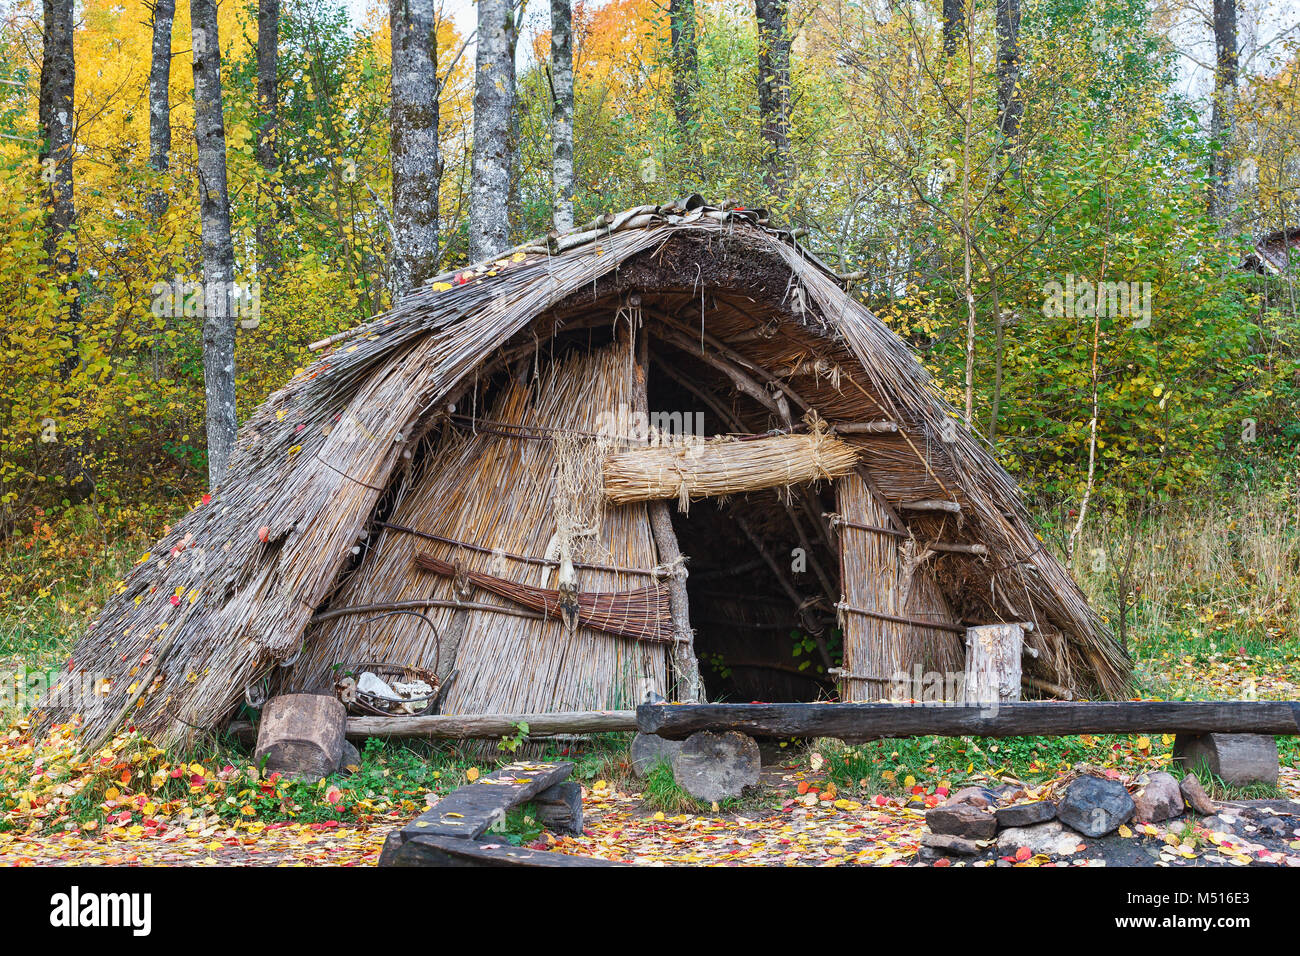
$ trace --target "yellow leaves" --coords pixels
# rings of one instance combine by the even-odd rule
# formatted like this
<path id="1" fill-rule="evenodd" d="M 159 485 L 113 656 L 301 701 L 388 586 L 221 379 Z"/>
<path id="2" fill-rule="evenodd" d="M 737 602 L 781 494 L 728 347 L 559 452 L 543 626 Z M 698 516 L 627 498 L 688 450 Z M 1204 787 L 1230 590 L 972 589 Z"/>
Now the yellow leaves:
<path id="1" fill-rule="evenodd" d="M 1145 736 L 1141 736 L 1136 739 L 1135 745 L 1138 750 L 1146 751 L 1151 748 L 1151 741 L 1149 737 Z"/>
<path id="2" fill-rule="evenodd" d="M 466 772 L 466 778 L 468 782 L 472 783 L 479 779 L 480 773 L 477 767 L 471 767 Z"/>
<path id="3" fill-rule="evenodd" d="M 1134 834 L 1132 830 L 1126 825 L 1121 824 L 1118 829 L 1119 835 L 1124 838 L 1132 838 Z"/>
<path id="4" fill-rule="evenodd" d="M 451 289 L 452 285 L 446 282 L 436 282 L 431 284 L 432 290 L 438 292 L 447 291 Z"/>

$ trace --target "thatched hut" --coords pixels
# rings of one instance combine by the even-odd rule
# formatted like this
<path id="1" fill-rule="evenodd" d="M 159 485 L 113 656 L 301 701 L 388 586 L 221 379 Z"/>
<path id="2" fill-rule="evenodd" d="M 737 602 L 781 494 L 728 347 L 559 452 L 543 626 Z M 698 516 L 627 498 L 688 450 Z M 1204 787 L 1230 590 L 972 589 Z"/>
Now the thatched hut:
<path id="1" fill-rule="evenodd" d="M 326 341 L 315 364 L 299 371 L 241 428 L 226 482 L 143 557 L 76 646 L 68 673 L 103 678 L 83 717 L 97 735 L 126 719 L 165 744 L 223 725 L 243 702 L 286 690 L 330 690 L 340 668 L 362 661 L 395 662 L 458 675 L 442 703 L 443 713 L 510 713 L 629 707 L 651 690 L 679 700 L 699 695 L 698 660 L 712 698 L 720 689 L 738 699 L 884 699 L 898 671 L 961 671 L 967 625 L 1026 621 L 1026 683 L 1095 696 L 1123 693 L 1130 663 L 1035 533 L 1012 479 L 957 421 L 906 344 L 845 290 L 843 281 L 758 212 L 690 200 L 632 209 L 437 278 L 379 319 Z"/>

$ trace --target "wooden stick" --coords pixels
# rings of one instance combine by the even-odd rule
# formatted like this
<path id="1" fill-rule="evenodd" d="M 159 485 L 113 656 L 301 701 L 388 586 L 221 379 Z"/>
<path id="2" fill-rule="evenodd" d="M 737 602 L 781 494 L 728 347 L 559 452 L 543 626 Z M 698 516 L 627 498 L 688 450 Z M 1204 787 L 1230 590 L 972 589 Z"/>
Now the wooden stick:
<path id="1" fill-rule="evenodd" d="M 833 429 L 836 433 L 848 435 L 881 434 L 890 434 L 898 432 L 899 426 L 895 422 L 887 420 L 864 422 L 839 422 L 833 423 Z"/>
<path id="2" fill-rule="evenodd" d="M 625 710 L 516 714 L 497 714 L 372 717 L 348 717 L 346 733 L 350 739 L 412 737 L 435 739 L 499 738 L 519 734 L 519 723 L 528 723 L 528 737 L 546 737 L 570 734 L 585 734 L 632 731 L 636 729 L 635 711 Z"/>
<path id="3" fill-rule="evenodd" d="M 920 511 L 938 511 L 952 513 L 960 513 L 961 507 L 959 503 L 951 500 L 919 500 L 908 502 L 900 502 L 897 506 L 901 510 Z"/>

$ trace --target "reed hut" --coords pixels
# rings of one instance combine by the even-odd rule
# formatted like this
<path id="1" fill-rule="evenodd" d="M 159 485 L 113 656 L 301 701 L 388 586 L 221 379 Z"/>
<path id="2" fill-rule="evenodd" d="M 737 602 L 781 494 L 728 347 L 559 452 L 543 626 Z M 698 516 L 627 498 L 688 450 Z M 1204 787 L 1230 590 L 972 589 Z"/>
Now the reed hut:
<path id="1" fill-rule="evenodd" d="M 1007 621 L 1027 624 L 1025 686 L 1099 697 L 1124 693 L 1130 662 L 1036 534 L 1013 480 L 957 421 L 906 344 L 845 290 L 845 282 L 758 211 L 688 200 L 630 209 L 436 278 L 383 317 L 314 345 L 319 357 L 268 399 L 240 430 L 226 481 L 143 556 L 76 645 L 67 674 L 96 691 L 78 707 L 93 738 L 127 721 L 166 745 L 221 726 L 241 708 L 283 691 L 330 691 L 340 672 L 362 661 L 421 667 L 448 681 L 442 713 L 511 713 L 632 707 L 651 690 L 672 699 L 885 699 L 898 672 L 962 671 L 966 627 Z M 52 708 L 36 715 L 47 724 L 67 714 Z"/>

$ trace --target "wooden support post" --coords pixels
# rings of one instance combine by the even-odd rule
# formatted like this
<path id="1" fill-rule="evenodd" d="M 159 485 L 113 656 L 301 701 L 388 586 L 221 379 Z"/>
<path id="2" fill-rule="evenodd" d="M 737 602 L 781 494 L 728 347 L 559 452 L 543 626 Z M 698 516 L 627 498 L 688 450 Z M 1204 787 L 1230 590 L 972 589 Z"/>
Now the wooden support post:
<path id="1" fill-rule="evenodd" d="M 669 571 L 664 583 L 669 590 L 670 612 L 676 639 L 671 650 L 671 660 L 675 682 L 675 699 L 689 702 L 704 701 L 704 694 L 693 642 L 694 633 L 689 619 L 689 602 L 686 585 L 687 569 L 672 524 L 668 504 L 662 499 L 645 503 L 660 565 Z M 647 379 L 648 369 L 648 334 L 643 326 L 637 333 L 633 388 L 635 410 L 649 416 Z"/>
<path id="2" fill-rule="evenodd" d="M 977 704 L 1002 703 L 1019 700 L 1022 680 L 1021 666 L 1023 642 L 1023 628 L 1018 623 L 1004 623 L 971 627 L 967 629 L 965 675 L 963 697 L 964 703 Z"/>

